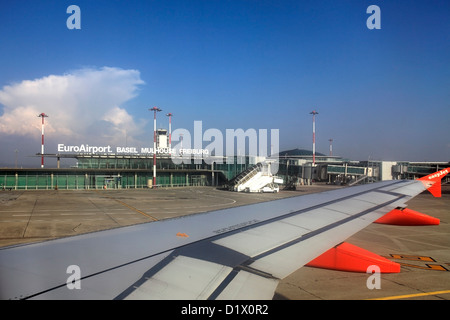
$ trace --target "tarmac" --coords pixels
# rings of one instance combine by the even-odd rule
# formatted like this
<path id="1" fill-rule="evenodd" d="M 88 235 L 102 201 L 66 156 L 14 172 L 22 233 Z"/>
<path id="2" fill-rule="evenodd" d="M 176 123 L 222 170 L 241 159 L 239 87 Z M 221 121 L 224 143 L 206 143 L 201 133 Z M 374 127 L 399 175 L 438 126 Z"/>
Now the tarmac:
<path id="1" fill-rule="evenodd" d="M 338 188 L 337 186 L 321 185 L 299 187 L 297 191 L 282 191 L 278 193 L 255 194 L 231 192 L 212 187 L 194 187 L 142 189 L 96 190 L 42 190 L 0 191 L 0 247 L 47 240 L 176 217 L 220 209 L 244 205 Z M 273 299 L 278 300 L 352 300 L 375 299 L 399 299 L 404 300 L 419 299 L 450 300 L 450 185 L 444 185 L 442 191 L 442 198 L 435 198 L 426 191 L 408 202 L 408 208 L 427 214 L 440 219 L 440 226 L 399 226 L 372 224 L 345 241 L 401 264 L 401 273 L 381 274 L 379 281 L 380 288 L 370 289 L 368 285 L 372 274 L 336 271 L 309 267 L 301 268 L 280 282 Z"/>

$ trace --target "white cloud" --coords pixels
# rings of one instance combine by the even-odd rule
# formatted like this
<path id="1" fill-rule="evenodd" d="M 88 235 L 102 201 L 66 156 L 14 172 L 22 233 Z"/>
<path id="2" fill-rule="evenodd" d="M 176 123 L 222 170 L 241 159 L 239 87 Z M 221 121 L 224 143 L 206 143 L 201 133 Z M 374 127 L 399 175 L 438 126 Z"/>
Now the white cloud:
<path id="1" fill-rule="evenodd" d="M 51 75 L 33 80 L 25 80 L 19 83 L 4 86 L 0 91 L 0 103 L 3 107 L 3 114 L 0 118 L 0 135 L 15 135 L 35 137 L 40 131 L 40 122 L 36 116 L 43 112 L 50 116 L 46 120 L 46 133 L 59 139 L 65 139 L 70 137 L 71 141 L 82 141 L 88 139 L 90 144 L 104 136 L 109 138 L 109 143 L 114 143 L 114 139 L 122 142 L 124 133 L 129 136 L 141 134 L 145 122 L 136 123 L 132 116 L 124 109 L 119 106 L 137 95 L 138 86 L 144 83 L 140 78 L 140 73 L 136 70 L 126 70 L 118 68 L 104 67 L 99 69 L 87 68 L 73 71 L 63 75 Z"/>

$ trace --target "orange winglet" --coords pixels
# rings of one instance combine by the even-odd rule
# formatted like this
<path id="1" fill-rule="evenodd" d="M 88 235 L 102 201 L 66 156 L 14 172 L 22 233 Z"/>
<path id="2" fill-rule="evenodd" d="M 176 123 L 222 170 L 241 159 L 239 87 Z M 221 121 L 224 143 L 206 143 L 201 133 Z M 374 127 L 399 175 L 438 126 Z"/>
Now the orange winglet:
<path id="1" fill-rule="evenodd" d="M 440 220 L 431 216 L 406 208 L 403 209 L 394 209 L 375 221 L 375 223 L 384 224 L 396 225 L 407 226 L 412 226 L 435 225 L 440 225 Z"/>
<path id="2" fill-rule="evenodd" d="M 330 249 L 307 264 L 307 266 L 341 271 L 358 272 L 366 273 L 369 266 L 374 265 L 379 267 L 381 273 L 400 273 L 400 264 L 396 263 L 371 252 L 345 242 L 344 242 L 339 245 Z"/>
<path id="3" fill-rule="evenodd" d="M 441 197 L 441 179 L 450 172 L 450 167 L 445 169 L 438 171 L 434 173 L 418 179 L 418 180 L 422 182 L 427 189 L 436 197 Z"/>

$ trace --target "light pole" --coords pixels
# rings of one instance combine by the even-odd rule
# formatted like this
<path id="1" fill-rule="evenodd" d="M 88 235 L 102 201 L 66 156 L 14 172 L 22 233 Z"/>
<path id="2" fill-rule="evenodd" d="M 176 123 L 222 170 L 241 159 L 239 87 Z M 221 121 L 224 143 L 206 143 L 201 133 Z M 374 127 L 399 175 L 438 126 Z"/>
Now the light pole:
<path id="1" fill-rule="evenodd" d="M 165 115 L 169 117 L 169 154 L 171 154 L 171 150 L 170 152 L 171 148 L 171 119 L 173 115 L 172 113 L 169 113 Z"/>
<path id="2" fill-rule="evenodd" d="M 180 145 L 179 154 L 180 158 L 183 159 L 183 133 L 180 133 L 179 136 L 180 141 Z M 181 163 L 181 169 L 183 169 L 183 167 L 184 161 L 182 160 Z"/>
<path id="3" fill-rule="evenodd" d="M 328 155 L 332 156 L 332 145 L 333 139 L 329 139 L 330 145 L 329 152 L 331 153 Z"/>
<path id="4" fill-rule="evenodd" d="M 41 131 L 41 168 L 44 168 L 44 118 L 49 116 L 44 113 L 42 113 L 37 116 L 42 118 Z"/>
<path id="5" fill-rule="evenodd" d="M 313 165 L 315 165 L 315 115 L 319 113 L 315 111 L 315 110 L 309 113 L 313 115 Z"/>
<path id="6" fill-rule="evenodd" d="M 161 109 L 155 106 L 155 107 L 149 109 L 149 111 L 154 111 L 154 135 L 153 154 L 153 182 L 152 187 L 155 188 L 156 186 L 156 141 L 157 137 L 156 130 L 156 113 L 162 111 Z"/>

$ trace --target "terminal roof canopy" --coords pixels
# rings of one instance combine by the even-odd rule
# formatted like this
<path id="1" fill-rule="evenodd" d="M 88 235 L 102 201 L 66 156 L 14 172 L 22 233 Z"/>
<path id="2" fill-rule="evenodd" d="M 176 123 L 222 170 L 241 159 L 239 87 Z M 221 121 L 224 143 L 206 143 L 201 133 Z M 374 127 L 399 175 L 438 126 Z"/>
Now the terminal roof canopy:
<path id="1" fill-rule="evenodd" d="M 281 151 L 279 154 L 279 156 L 312 156 L 313 154 L 314 153 L 310 150 L 296 148 L 291 150 Z M 316 152 L 316 155 L 321 156 L 325 156 L 324 154 Z"/>

